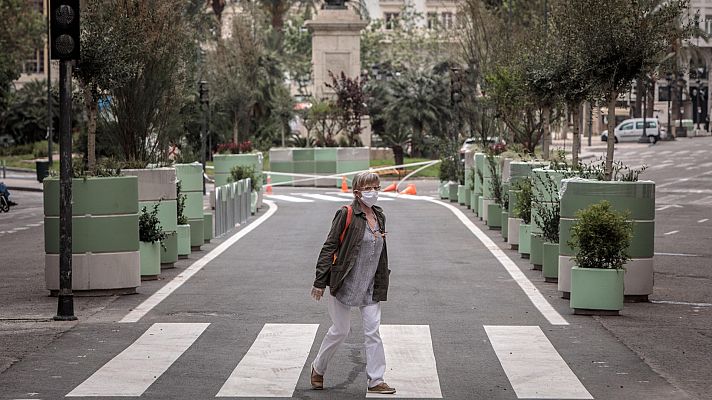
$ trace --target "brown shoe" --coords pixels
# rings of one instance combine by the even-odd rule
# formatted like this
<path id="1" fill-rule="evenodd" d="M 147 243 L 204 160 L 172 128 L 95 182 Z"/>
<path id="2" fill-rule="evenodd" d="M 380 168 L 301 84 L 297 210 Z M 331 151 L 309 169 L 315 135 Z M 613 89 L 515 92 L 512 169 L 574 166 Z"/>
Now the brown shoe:
<path id="1" fill-rule="evenodd" d="M 311 370 L 311 386 L 313 390 L 322 390 L 323 388 L 323 375 L 321 375 L 317 374 L 312 365 Z"/>
<path id="2" fill-rule="evenodd" d="M 381 394 L 395 394 L 397 389 L 389 387 L 389 386 L 384 382 L 377 385 L 373 387 L 369 388 L 368 389 L 368 393 Z"/>

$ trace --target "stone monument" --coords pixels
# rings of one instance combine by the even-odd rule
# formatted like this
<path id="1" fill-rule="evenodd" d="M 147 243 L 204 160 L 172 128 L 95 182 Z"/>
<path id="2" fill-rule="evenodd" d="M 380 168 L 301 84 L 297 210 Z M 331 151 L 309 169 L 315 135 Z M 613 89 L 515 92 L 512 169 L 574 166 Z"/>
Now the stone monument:
<path id="1" fill-rule="evenodd" d="M 318 100 L 332 97 L 334 92 L 324 84 L 332 82 L 329 72 L 339 77 L 342 72 L 348 77 L 355 78 L 360 76 L 360 33 L 367 26 L 368 22 L 363 20 L 352 10 L 345 5 L 346 0 L 327 0 L 314 19 L 306 22 L 306 26 L 312 33 L 312 53 L 313 81 L 312 96 Z M 370 125 L 368 117 L 364 117 L 362 121 L 363 130 L 361 135 L 364 146 L 370 146 Z"/>

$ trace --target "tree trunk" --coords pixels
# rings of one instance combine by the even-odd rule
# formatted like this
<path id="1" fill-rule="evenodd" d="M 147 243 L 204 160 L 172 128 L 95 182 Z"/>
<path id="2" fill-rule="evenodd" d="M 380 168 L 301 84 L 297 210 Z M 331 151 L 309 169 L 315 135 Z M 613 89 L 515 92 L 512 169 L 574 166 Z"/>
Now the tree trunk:
<path id="1" fill-rule="evenodd" d="M 542 144 L 542 148 L 543 156 L 544 160 L 548 160 L 550 157 L 550 144 L 551 140 L 550 119 L 550 108 L 547 106 L 542 109 L 543 117 L 543 128 L 544 130 Z"/>
<path id="2" fill-rule="evenodd" d="M 84 88 L 84 99 L 88 114 L 87 131 L 87 156 L 88 170 L 94 172 L 96 168 L 96 134 L 97 124 L 98 106 L 91 85 L 89 85 Z"/>
<path id="3" fill-rule="evenodd" d="M 608 130 L 607 149 L 605 165 L 605 174 L 606 180 L 612 180 L 612 169 L 614 153 L 615 137 L 614 132 L 616 124 L 615 115 L 615 107 L 618 94 L 614 91 L 609 94 L 608 107 Z"/>
<path id="4" fill-rule="evenodd" d="M 391 147 L 394 155 L 395 165 L 403 165 L 404 163 L 404 150 L 402 146 L 398 145 L 395 145 Z M 402 167 L 396 169 L 399 171 L 399 176 L 401 173 Z"/>
<path id="5" fill-rule="evenodd" d="M 579 137 L 580 129 L 580 104 L 576 104 L 571 107 L 573 119 L 573 134 L 572 157 L 572 163 L 575 168 L 578 164 L 579 160 L 580 142 L 580 135 Z"/>
<path id="6" fill-rule="evenodd" d="M 638 78 L 636 81 L 636 97 L 634 102 L 633 115 L 634 118 L 642 118 L 642 102 L 643 96 L 647 95 L 647 91 L 643 84 L 644 82 L 642 78 Z"/>
<path id="7" fill-rule="evenodd" d="M 239 119 L 237 113 L 234 114 L 233 127 L 233 137 L 232 139 L 233 143 L 237 144 L 239 143 L 238 128 Z"/>
<path id="8" fill-rule="evenodd" d="M 651 82 L 648 88 L 647 95 L 648 95 L 647 102 L 647 107 L 646 114 L 648 118 L 654 118 L 655 106 L 655 93 L 656 85 L 655 81 L 651 81 Z"/>

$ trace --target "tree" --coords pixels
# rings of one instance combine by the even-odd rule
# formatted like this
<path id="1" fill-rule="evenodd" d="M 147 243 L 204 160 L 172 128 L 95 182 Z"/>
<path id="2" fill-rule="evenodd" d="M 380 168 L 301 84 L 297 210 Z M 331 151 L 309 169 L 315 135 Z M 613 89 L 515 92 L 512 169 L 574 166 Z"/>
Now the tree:
<path id="1" fill-rule="evenodd" d="M 332 82 L 324 84 L 335 92 L 335 105 L 338 112 L 338 120 L 340 123 L 341 130 L 346 136 L 348 146 L 361 146 L 361 142 L 360 135 L 363 129 L 361 124 L 363 116 L 367 115 L 367 95 L 364 90 L 365 80 L 358 78 L 350 78 L 342 71 L 340 75 L 336 77 L 330 70 L 329 73 Z"/>
<path id="2" fill-rule="evenodd" d="M 570 0 L 561 2 L 557 8 L 557 24 L 567 46 L 572 47 L 581 58 L 581 64 L 586 66 L 596 94 L 604 99 L 608 105 L 608 130 L 612 139 L 615 126 L 615 107 L 618 96 L 636 77 L 653 72 L 658 66 L 665 53 L 676 43 L 689 37 L 691 33 L 691 26 L 697 21 L 689 21 L 679 24 L 689 6 L 689 0 L 673 0 L 669 1 L 655 0 L 632 1 L 628 0 Z M 614 150 L 614 141 L 609 139 L 606 160 L 606 176 L 611 178 Z M 591 14 L 590 10 L 608 10 Z"/>
<path id="3" fill-rule="evenodd" d="M 0 107 L 7 108 L 7 98 L 12 84 L 21 74 L 23 62 L 34 49 L 41 46 L 45 27 L 40 13 L 23 0 L 0 0 L 0 21 L 4 22 L 0 25 Z"/>

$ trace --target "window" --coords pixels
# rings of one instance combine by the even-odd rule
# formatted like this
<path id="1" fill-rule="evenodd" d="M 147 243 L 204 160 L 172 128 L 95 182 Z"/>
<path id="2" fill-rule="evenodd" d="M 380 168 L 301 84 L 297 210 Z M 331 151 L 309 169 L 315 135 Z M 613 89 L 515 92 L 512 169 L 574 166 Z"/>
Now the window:
<path id="1" fill-rule="evenodd" d="M 655 121 L 650 120 L 652 121 L 646 121 L 645 124 L 646 128 L 656 128 L 657 126 L 655 122 Z M 643 129 L 643 123 L 642 121 L 638 121 L 637 123 L 636 121 L 636 129 Z"/>
<path id="2" fill-rule="evenodd" d="M 428 12 L 427 15 L 427 29 L 432 30 L 437 28 L 438 26 L 438 22 L 437 13 L 433 12 Z"/>
<path id="3" fill-rule="evenodd" d="M 669 95 L 669 91 L 670 87 L 668 86 L 658 86 L 658 101 L 668 101 L 672 99 L 667 95 Z"/>
<path id="4" fill-rule="evenodd" d="M 707 34 L 712 34 L 712 15 L 707 15 L 705 16 L 704 25 L 704 29 Z"/>
<path id="5" fill-rule="evenodd" d="M 620 130 L 629 130 L 633 129 L 633 123 L 631 122 L 632 123 L 627 123 L 622 126 L 621 126 Z"/>
<path id="6" fill-rule="evenodd" d="M 391 30 L 395 28 L 399 17 L 399 13 L 385 13 L 385 27 L 387 30 Z"/>
<path id="7" fill-rule="evenodd" d="M 442 26 L 444 29 L 448 29 L 448 30 L 453 28 L 453 14 L 450 12 L 443 12 L 442 15 Z"/>

